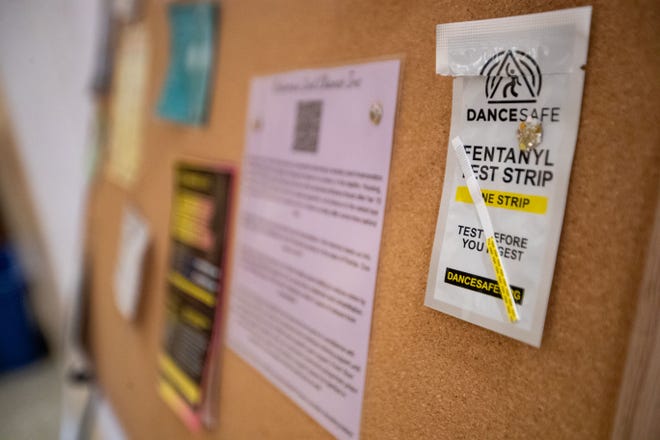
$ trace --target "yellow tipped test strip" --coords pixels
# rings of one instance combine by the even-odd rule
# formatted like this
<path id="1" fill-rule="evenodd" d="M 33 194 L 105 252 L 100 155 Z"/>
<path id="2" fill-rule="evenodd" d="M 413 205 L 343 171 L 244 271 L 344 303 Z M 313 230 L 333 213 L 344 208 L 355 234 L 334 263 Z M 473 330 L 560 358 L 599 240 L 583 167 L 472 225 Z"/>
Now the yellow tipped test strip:
<path id="1" fill-rule="evenodd" d="M 501 258 L 494 236 L 494 230 L 491 219 L 484 201 L 479 183 L 474 174 L 468 157 L 465 151 L 463 143 L 458 135 L 452 139 L 452 146 L 454 150 L 462 172 L 465 178 L 466 184 L 475 207 L 486 238 L 486 245 L 497 280 L 499 288 L 505 307 L 508 318 L 512 323 L 518 321 L 519 317 Z"/>

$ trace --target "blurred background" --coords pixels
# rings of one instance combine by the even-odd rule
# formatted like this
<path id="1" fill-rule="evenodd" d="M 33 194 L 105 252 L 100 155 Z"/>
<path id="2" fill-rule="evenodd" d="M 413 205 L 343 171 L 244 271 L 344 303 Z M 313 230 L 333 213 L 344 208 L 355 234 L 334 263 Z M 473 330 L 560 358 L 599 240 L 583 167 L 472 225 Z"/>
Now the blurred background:
<path id="1" fill-rule="evenodd" d="M 109 2 L 102 0 L 0 0 L 0 439 L 31 439 L 78 438 L 81 420 L 103 426 L 96 438 L 123 438 L 114 417 L 100 395 L 97 415 L 86 414 L 87 403 L 96 395 L 87 386 L 86 358 L 75 348 L 79 322 L 75 319 L 84 245 L 86 196 L 95 161 L 97 137 L 95 97 L 107 87 L 110 60 L 106 57 L 112 13 Z"/>

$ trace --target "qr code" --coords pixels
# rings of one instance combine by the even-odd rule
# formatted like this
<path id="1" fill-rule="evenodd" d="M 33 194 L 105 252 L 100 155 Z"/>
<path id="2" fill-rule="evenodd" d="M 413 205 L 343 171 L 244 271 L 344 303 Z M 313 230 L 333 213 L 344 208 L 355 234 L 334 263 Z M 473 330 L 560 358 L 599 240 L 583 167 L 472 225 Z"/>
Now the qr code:
<path id="1" fill-rule="evenodd" d="M 298 102 L 297 111 L 297 118 L 295 128 L 293 149 L 297 151 L 316 152 L 318 145 L 322 111 L 324 101 L 316 100 L 314 101 L 302 101 Z"/>

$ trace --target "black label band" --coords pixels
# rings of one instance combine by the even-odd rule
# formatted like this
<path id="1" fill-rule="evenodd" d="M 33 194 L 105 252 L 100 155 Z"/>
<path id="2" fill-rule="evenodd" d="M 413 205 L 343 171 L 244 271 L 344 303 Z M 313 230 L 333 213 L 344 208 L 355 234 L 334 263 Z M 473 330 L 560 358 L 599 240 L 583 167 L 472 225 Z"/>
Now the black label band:
<path id="1" fill-rule="evenodd" d="M 444 282 L 448 284 L 477 292 L 497 298 L 501 298 L 498 284 L 496 280 L 483 277 L 454 269 L 448 267 L 445 273 Z M 524 295 L 524 288 L 511 285 L 510 287 L 515 303 L 521 305 Z"/>

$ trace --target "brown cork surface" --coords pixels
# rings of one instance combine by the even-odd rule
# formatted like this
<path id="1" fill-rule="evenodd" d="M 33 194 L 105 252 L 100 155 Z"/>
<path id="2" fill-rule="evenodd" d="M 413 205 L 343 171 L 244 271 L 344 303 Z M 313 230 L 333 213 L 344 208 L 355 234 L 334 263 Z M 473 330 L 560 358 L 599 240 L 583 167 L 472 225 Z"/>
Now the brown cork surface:
<path id="1" fill-rule="evenodd" d="M 376 293 L 361 430 L 364 439 L 554 438 L 607 438 L 610 434 L 658 191 L 660 160 L 659 34 L 660 2 L 594 1 L 590 45 L 580 127 L 542 348 L 536 349 L 423 306 L 432 243 L 444 174 L 451 105 L 451 79 L 435 75 L 435 24 L 516 15 L 590 4 L 582 1 L 448 1 L 224 0 L 209 125 L 203 128 L 180 127 L 152 117 L 167 65 L 168 36 L 164 1 L 152 1 L 147 13 L 153 44 L 144 159 L 140 179 L 128 193 L 103 180 L 94 188 L 91 205 L 90 247 L 93 275 L 90 339 L 100 382 L 131 439 L 271 439 L 330 438 L 329 434 L 246 363 L 226 348 L 221 353 L 219 426 L 213 430 L 191 435 L 157 395 L 157 356 L 164 320 L 165 274 L 169 252 L 168 231 L 172 185 L 172 165 L 177 158 L 194 157 L 241 164 L 249 80 L 253 76 L 301 68 L 352 63 L 393 54 L 404 58 Z M 112 285 L 121 210 L 126 201 L 133 201 L 149 220 L 154 237 L 140 312 L 135 324 L 122 320 L 114 304 Z"/>

